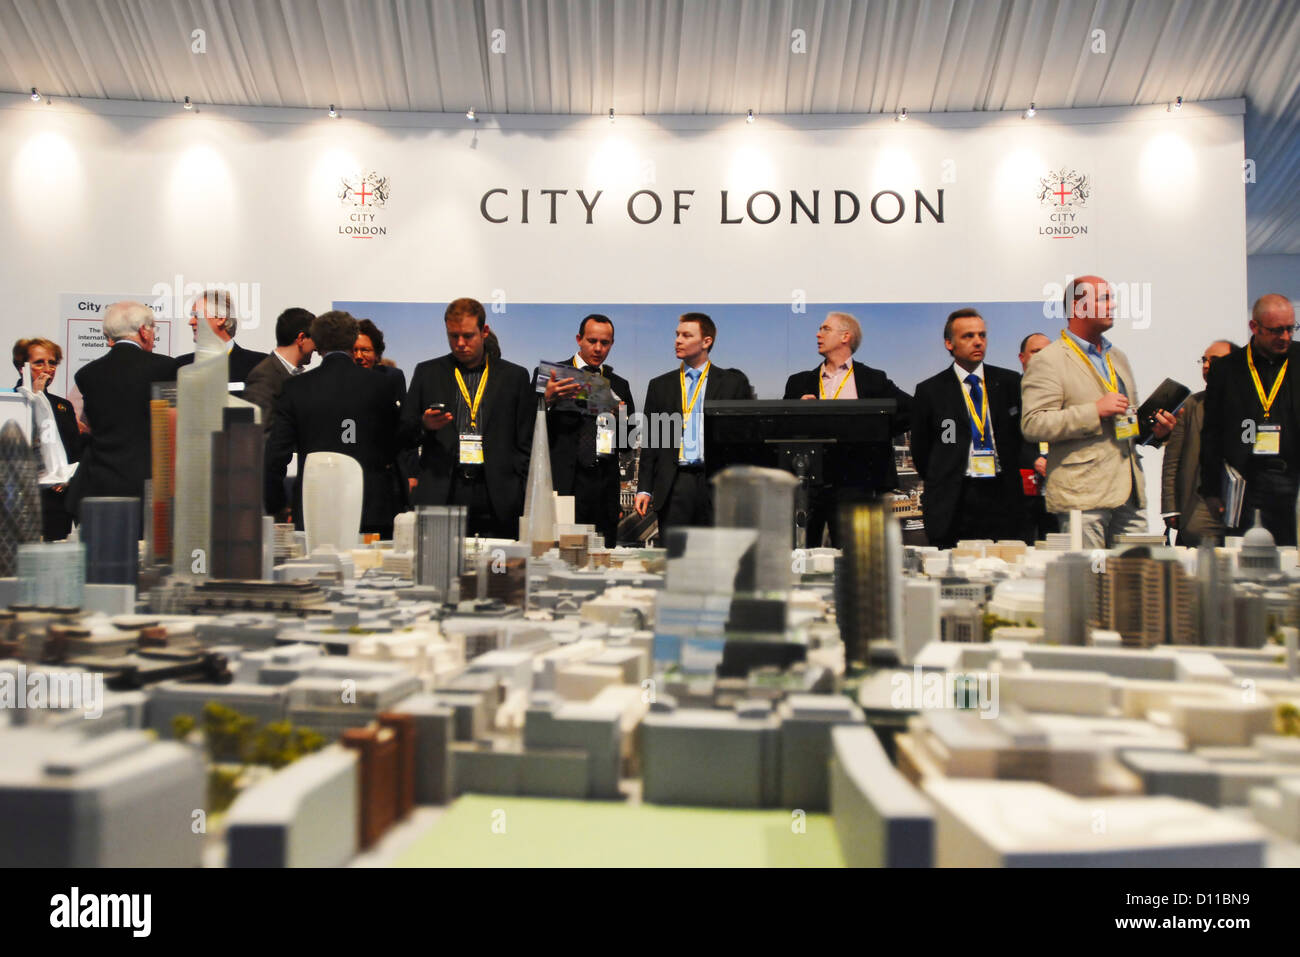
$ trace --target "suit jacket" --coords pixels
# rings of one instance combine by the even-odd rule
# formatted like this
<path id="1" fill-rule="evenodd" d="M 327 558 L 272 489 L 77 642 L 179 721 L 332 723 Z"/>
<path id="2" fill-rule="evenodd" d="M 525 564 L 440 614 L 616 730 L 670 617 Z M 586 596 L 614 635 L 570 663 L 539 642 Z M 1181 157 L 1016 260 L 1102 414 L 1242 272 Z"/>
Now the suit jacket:
<path id="1" fill-rule="evenodd" d="M 274 402 L 281 392 L 284 384 L 292 375 L 278 356 L 270 353 L 254 367 L 247 376 L 242 398 L 258 406 L 261 410 L 261 420 L 265 434 L 270 432 L 273 415 Z"/>
<path id="2" fill-rule="evenodd" d="M 386 380 L 353 363 L 350 356 L 332 353 L 315 369 L 287 379 L 274 406 L 271 432 L 267 440 L 265 459 L 265 505 L 272 514 L 284 507 L 284 478 L 291 455 L 298 453 L 300 466 L 294 492 L 294 518 L 296 527 L 302 528 L 302 474 L 306 456 L 317 451 L 339 452 L 355 459 L 363 469 L 362 527 L 371 528 L 390 526 L 398 506 L 393 494 L 400 413 Z M 351 419 L 355 426 L 345 434 L 342 424 L 345 419 Z"/>
<path id="3" fill-rule="evenodd" d="M 1039 352 L 1030 363 L 1022 379 L 1021 428 L 1025 440 L 1049 442 L 1046 508 L 1057 513 L 1077 509 L 1116 508 L 1123 505 L 1135 490 L 1139 507 L 1145 507 L 1146 500 L 1142 467 L 1133 439 L 1117 440 L 1112 419 L 1102 422 L 1094 404 L 1107 392 L 1090 362 L 1086 363 L 1059 338 Z M 1114 346 L 1108 353 L 1133 408 L 1141 404 L 1136 381 L 1126 356 Z"/>
<path id="4" fill-rule="evenodd" d="M 842 455 L 834 447 L 826 454 L 827 484 L 842 487 L 855 487 L 882 491 L 897 487 L 898 479 L 893 449 L 883 445 L 872 450 L 865 459 L 859 455 Z M 912 397 L 897 387 L 884 372 L 854 361 L 853 370 L 857 396 L 861 399 L 896 399 L 898 408 L 891 420 L 891 435 L 898 436 L 910 431 Z M 819 395 L 820 365 L 815 369 L 790 375 L 785 388 L 784 399 L 798 399 L 805 395 Z"/>
<path id="5" fill-rule="evenodd" d="M 76 412 L 70 401 L 47 390 L 46 395 L 53 411 L 67 461 L 71 463 L 79 461 L 83 445 L 82 435 L 78 426 Z"/>
<path id="6" fill-rule="evenodd" d="M 75 510 L 82 498 L 94 496 L 122 496 L 143 498 L 144 482 L 151 477 L 151 427 L 150 404 L 152 383 L 175 381 L 177 365 L 173 358 L 148 352 L 133 343 L 119 342 L 111 347 L 108 353 L 89 363 L 76 373 L 74 379 L 83 399 L 83 415 L 92 432 L 81 452 L 81 463 L 71 481 L 68 496 L 69 506 Z"/>
<path id="7" fill-rule="evenodd" d="M 228 355 L 228 383 L 245 383 L 248 376 L 257 365 L 268 357 L 268 353 L 243 349 L 236 341 Z M 195 353 L 188 353 L 177 358 L 178 367 L 193 364 Z"/>
<path id="8" fill-rule="evenodd" d="M 948 366 L 941 372 L 917 385 L 912 410 L 911 451 L 916 468 L 924 483 L 922 504 L 926 533 L 933 540 L 944 538 L 956 519 L 956 509 L 968 465 L 971 446 L 971 424 L 963 388 L 952 368 Z M 1019 471 L 1023 444 L 1020 425 L 1020 373 L 985 363 L 983 371 L 994 442 L 1000 471 L 993 481 L 1002 488 L 1008 501 L 1019 507 L 1023 489 Z M 944 432 L 956 428 L 956 441 L 944 442 Z"/>
<path id="9" fill-rule="evenodd" d="M 503 523 L 519 516 L 522 511 L 538 399 L 526 369 L 500 358 L 490 360 L 478 423 L 484 446 L 484 475 L 494 514 Z M 449 354 L 422 362 L 414 369 L 402 413 L 404 444 L 420 444 L 418 484 L 413 497 L 416 504 L 446 505 L 449 499 L 452 471 L 459 467 L 459 441 L 456 421 L 434 432 L 423 428 L 422 414 L 432 403 L 443 403 L 453 415 L 461 396 L 454 374 L 454 359 Z"/>
<path id="10" fill-rule="evenodd" d="M 1248 478 L 1254 456 L 1251 444 L 1243 440 L 1244 421 L 1263 422 L 1263 413 L 1246 361 L 1246 347 L 1236 348 L 1211 364 L 1204 398 L 1200 451 L 1200 493 L 1202 497 L 1222 498 L 1222 464 L 1227 461 Z M 1293 475 L 1300 471 L 1300 437 L 1295 433 L 1300 426 L 1300 391 L 1295 378 L 1300 372 L 1300 344 L 1292 343 L 1287 360 L 1297 366 L 1288 365 L 1287 376 L 1270 411 L 1270 420 L 1282 425 L 1280 458 L 1287 463 L 1286 471 Z"/>
<path id="11" fill-rule="evenodd" d="M 676 476 L 679 447 L 663 443 L 667 447 L 657 448 L 642 447 L 639 458 L 638 491 L 652 494 L 654 507 L 660 510 L 664 505 Z M 659 413 L 682 415 L 680 371 L 680 367 L 654 378 L 648 384 L 644 411 L 649 423 L 648 432 L 652 437 L 662 431 L 655 425 L 654 414 Z M 741 400 L 753 398 L 753 389 L 743 371 L 712 366 L 706 378 L 703 401 L 705 413 L 710 400 Z M 707 473 L 712 474 L 720 468 L 716 454 L 711 459 L 707 446 L 704 452 Z"/>
<path id="12" fill-rule="evenodd" d="M 1207 506 L 1199 493 L 1201 434 L 1203 424 L 1205 391 L 1189 396 L 1184 403 L 1165 449 L 1162 470 L 1161 513 L 1179 513 L 1179 541 L 1185 536 L 1191 537 L 1219 536 L 1223 535 L 1223 527 L 1217 516 L 1211 516 Z"/>
<path id="13" fill-rule="evenodd" d="M 578 456 L 578 446 L 584 415 L 575 411 L 557 411 L 552 409 L 547 411 L 547 425 L 552 475 L 556 492 L 561 495 L 573 495 Z M 635 406 L 629 383 L 606 364 L 600 370 L 609 381 L 612 391 L 626 403 L 626 414 L 629 420 L 635 415 Z M 597 464 L 602 471 L 603 480 L 619 481 L 619 466 L 617 452 L 621 450 L 616 442 L 615 454 L 599 459 Z M 575 367 L 574 360 L 571 356 L 557 364 Z"/>

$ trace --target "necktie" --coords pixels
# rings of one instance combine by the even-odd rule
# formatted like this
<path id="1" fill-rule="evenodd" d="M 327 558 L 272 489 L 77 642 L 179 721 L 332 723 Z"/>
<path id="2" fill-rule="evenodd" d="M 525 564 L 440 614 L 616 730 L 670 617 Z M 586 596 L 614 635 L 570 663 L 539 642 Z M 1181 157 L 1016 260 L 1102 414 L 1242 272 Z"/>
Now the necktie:
<path id="1" fill-rule="evenodd" d="M 984 430 L 982 435 L 974 420 L 971 421 L 972 447 L 981 450 L 992 449 L 990 414 L 983 423 Z M 965 381 L 969 387 L 971 403 L 977 414 L 983 415 L 983 395 L 980 377 L 972 373 L 967 376 Z"/>

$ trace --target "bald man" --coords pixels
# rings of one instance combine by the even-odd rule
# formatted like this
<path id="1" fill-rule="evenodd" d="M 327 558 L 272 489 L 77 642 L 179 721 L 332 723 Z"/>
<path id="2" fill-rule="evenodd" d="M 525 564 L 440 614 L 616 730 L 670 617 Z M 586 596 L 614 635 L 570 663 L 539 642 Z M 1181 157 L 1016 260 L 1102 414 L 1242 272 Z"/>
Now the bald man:
<path id="1" fill-rule="evenodd" d="M 1063 302 L 1068 327 L 1028 363 L 1022 382 L 1022 429 L 1025 440 L 1048 443 L 1046 509 L 1060 516 L 1079 511 L 1084 548 L 1110 548 L 1119 534 L 1147 534 L 1143 469 L 1135 447 L 1139 431 L 1136 410 L 1141 403 L 1136 381 L 1126 356 L 1103 335 L 1114 325 L 1113 300 L 1109 284 L 1099 276 L 1080 276 L 1067 284 Z M 1152 431 L 1157 440 L 1169 436 L 1176 420 L 1167 410 L 1157 410 Z"/>
<path id="2" fill-rule="evenodd" d="M 1245 348 L 1235 349 L 1210 365 L 1204 404 L 1204 422 L 1201 432 L 1200 493 L 1213 515 L 1222 516 L 1222 476 L 1224 462 L 1239 470 L 1246 482 L 1244 507 L 1238 527 L 1225 530 L 1228 535 L 1241 534 L 1253 524 L 1254 510 L 1260 509 L 1263 525 L 1272 533 L 1278 546 L 1296 545 L 1296 501 L 1300 480 L 1300 387 L 1289 361 L 1300 357 L 1300 347 L 1294 343 L 1295 309 L 1285 295 L 1265 294 L 1253 304 L 1249 326 L 1251 337 Z"/>
<path id="3" fill-rule="evenodd" d="M 1224 532 L 1219 515 L 1212 515 L 1198 491 L 1205 391 L 1187 397 L 1166 447 L 1162 467 L 1161 513 L 1167 528 L 1177 530 L 1177 544 L 1195 548 L 1204 540 L 1221 540 Z M 1207 382 L 1211 364 L 1232 352 L 1233 344 L 1226 340 L 1217 340 L 1206 348 L 1200 360 L 1203 380 Z"/>

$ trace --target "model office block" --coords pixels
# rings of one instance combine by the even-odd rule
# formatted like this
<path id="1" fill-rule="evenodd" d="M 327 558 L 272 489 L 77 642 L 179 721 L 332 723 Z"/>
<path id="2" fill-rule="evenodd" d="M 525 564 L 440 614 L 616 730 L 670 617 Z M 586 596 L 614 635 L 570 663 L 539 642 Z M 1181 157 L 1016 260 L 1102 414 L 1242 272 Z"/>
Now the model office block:
<path id="1" fill-rule="evenodd" d="M 851 867 L 930 867 L 934 859 L 934 812 L 930 801 L 898 772 L 890 762 L 874 732 L 865 727 L 839 726 L 831 730 L 832 748 L 829 786 L 830 810 L 845 863 Z"/>
<path id="2" fill-rule="evenodd" d="M 197 867 L 200 863 L 204 837 L 191 828 L 194 810 L 205 807 L 206 768 L 200 755 L 192 748 L 171 742 L 160 742 L 145 731 L 120 731 L 90 738 L 72 731 L 0 730 L 0 855 L 0 867 Z"/>
<path id="3" fill-rule="evenodd" d="M 770 713 L 757 716 L 742 716 L 739 712 L 696 709 L 651 712 L 641 723 L 641 759 L 644 801 L 652 803 L 755 808 L 776 806 L 780 796 L 780 719 Z"/>
<path id="4" fill-rule="evenodd" d="M 227 867 L 324 867 L 345 865 L 358 851 L 358 759 L 356 753 L 336 745 L 301 758 L 241 793 L 226 815 Z"/>

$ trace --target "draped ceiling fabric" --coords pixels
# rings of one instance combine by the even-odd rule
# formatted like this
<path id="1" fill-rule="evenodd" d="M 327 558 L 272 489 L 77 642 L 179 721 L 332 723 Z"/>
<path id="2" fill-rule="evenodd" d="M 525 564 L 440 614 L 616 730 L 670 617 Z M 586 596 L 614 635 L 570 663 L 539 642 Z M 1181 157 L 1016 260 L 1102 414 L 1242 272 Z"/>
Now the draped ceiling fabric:
<path id="1" fill-rule="evenodd" d="M 1246 96 L 1245 143 L 1258 181 L 1246 187 L 1248 252 L 1300 254 L 1300 4 L 1292 0 L 318 0 L 0 0 L 0 90 L 77 97 L 235 105 L 403 111 L 558 114 L 706 114 L 797 114 L 1015 110 L 1153 104 Z M 190 52 L 195 29 L 206 31 L 206 54 Z M 806 53 L 792 52 L 794 30 L 805 31 Z M 1092 52 L 1094 30 L 1104 30 L 1105 54 Z"/>

